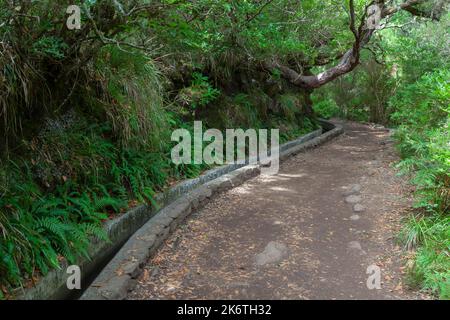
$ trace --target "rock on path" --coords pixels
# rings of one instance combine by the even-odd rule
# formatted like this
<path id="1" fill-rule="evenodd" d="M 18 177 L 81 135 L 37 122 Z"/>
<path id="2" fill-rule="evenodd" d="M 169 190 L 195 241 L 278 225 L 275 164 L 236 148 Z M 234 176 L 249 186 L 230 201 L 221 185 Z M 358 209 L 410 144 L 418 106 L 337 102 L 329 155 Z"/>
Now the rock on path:
<path id="1" fill-rule="evenodd" d="M 271 241 L 266 247 L 263 252 L 262 252 L 255 257 L 255 262 L 257 266 L 263 266 L 269 264 L 277 263 L 279 262 L 287 256 L 288 252 L 286 245 L 273 241 Z"/>

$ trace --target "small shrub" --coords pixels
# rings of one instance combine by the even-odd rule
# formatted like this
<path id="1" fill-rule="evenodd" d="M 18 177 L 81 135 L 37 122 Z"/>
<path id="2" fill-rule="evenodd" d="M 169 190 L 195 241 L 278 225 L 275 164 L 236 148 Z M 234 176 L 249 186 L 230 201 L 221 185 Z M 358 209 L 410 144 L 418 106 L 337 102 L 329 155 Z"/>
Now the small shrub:
<path id="1" fill-rule="evenodd" d="M 207 105 L 217 99 L 220 94 L 220 90 L 216 89 L 210 83 L 208 78 L 200 73 L 194 72 L 192 75 L 192 82 L 190 87 L 183 88 L 180 92 L 177 99 L 181 104 L 189 106 L 193 111 L 199 108 Z"/>
<path id="2" fill-rule="evenodd" d="M 313 108 L 317 115 L 325 119 L 329 119 L 335 117 L 341 116 L 341 112 L 335 101 L 330 99 L 326 99 L 321 101 L 314 104 Z"/>

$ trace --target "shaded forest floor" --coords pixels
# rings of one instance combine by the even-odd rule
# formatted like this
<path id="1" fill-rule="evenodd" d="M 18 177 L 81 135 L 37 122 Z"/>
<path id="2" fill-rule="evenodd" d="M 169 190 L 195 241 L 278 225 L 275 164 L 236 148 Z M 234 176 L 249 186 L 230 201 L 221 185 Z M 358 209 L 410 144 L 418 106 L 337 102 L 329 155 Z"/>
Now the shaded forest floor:
<path id="1" fill-rule="evenodd" d="M 148 263 L 129 299 L 420 299 L 428 297 L 408 289 L 404 283 L 405 255 L 396 240 L 402 218 L 411 207 L 411 193 L 405 180 L 397 176 L 391 165 L 398 160 L 387 130 L 346 121 L 344 135 L 312 151 L 300 154 L 283 163 L 278 175 L 257 177 L 238 187 L 219 196 L 189 218 L 187 222 L 174 233 Z M 373 264 L 381 269 L 381 289 L 368 290 L 366 270 Z"/>

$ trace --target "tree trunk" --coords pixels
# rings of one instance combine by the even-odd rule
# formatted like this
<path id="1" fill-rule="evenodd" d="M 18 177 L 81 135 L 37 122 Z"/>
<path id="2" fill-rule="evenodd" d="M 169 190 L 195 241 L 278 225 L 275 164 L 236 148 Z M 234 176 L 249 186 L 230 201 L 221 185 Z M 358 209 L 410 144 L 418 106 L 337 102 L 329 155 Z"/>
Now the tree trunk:
<path id="1" fill-rule="evenodd" d="M 305 89 L 303 93 L 304 106 L 303 111 L 306 116 L 310 117 L 314 116 L 313 103 L 311 96 L 313 92 L 313 90 L 311 89 Z"/>

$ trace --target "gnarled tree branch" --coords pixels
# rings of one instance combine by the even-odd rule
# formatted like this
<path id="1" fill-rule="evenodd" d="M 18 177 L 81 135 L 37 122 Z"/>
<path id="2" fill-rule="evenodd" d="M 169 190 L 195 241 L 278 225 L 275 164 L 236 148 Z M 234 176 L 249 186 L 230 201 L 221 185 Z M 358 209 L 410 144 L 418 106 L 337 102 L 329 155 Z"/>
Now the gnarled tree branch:
<path id="1" fill-rule="evenodd" d="M 366 13 L 361 18 L 358 29 L 356 29 L 356 22 L 354 6 L 354 1 L 350 0 L 350 29 L 354 35 L 355 40 L 352 46 L 342 57 L 338 64 L 316 75 L 307 75 L 301 74 L 290 68 L 281 64 L 276 61 L 265 61 L 262 66 L 268 70 L 278 70 L 283 77 L 295 85 L 307 89 L 313 89 L 318 88 L 351 71 L 359 64 L 360 58 L 360 53 L 363 48 L 370 40 L 375 30 L 367 28 L 367 17 Z M 411 13 L 411 8 L 416 5 L 425 2 L 425 0 L 407 0 L 396 7 L 387 7 L 384 0 L 371 2 L 367 7 L 365 13 L 370 4 L 375 4 L 380 7 L 382 19 L 392 15 L 401 10 L 407 10 Z"/>

